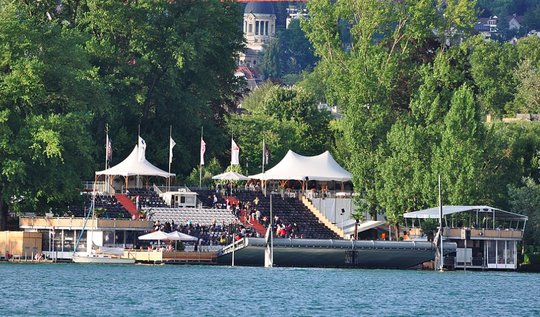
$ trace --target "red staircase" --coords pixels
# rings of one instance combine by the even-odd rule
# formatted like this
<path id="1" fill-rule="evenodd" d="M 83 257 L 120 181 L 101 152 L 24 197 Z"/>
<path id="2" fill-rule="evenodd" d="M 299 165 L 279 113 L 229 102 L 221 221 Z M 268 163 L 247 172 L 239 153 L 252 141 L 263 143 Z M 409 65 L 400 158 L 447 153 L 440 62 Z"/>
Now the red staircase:
<path id="1" fill-rule="evenodd" d="M 247 227 L 251 227 L 256 230 L 259 234 L 261 237 L 265 236 L 266 232 L 267 229 L 261 224 L 255 220 L 251 221 L 251 223 L 248 223 L 248 217 L 244 214 L 246 213 L 242 213 L 239 218 L 243 225 Z"/>
<path id="2" fill-rule="evenodd" d="M 133 202 L 127 195 L 121 194 L 116 194 L 115 197 L 126 210 L 132 215 L 132 219 L 139 219 L 140 215 L 139 211 L 138 211 L 136 206 Z"/>
<path id="3" fill-rule="evenodd" d="M 251 227 L 257 231 L 261 236 L 265 236 L 266 232 L 266 228 L 261 224 L 255 220 L 250 223 L 248 222 L 248 218 L 244 212 L 242 212 L 239 218 L 240 221 L 243 225 L 247 227 Z M 230 196 L 228 197 L 224 197 L 224 198 L 228 204 L 235 205 L 237 205 L 239 201 L 236 197 Z"/>

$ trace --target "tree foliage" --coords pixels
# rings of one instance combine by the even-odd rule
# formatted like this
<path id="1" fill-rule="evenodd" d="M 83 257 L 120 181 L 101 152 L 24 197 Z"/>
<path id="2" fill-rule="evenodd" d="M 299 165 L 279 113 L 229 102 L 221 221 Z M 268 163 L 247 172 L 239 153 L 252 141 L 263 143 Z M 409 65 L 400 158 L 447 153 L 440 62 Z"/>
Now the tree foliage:
<path id="1" fill-rule="evenodd" d="M 97 77 L 95 69 L 91 67 L 87 56 L 81 48 L 84 38 L 78 31 L 33 19 L 27 12 L 21 10 L 13 3 L 0 1 L 0 97 L 0 229 L 6 227 L 7 211 L 44 210 L 75 198 L 78 194 L 81 179 L 91 171 L 93 151 L 87 129 L 90 123 L 87 119 L 103 100 L 102 87 L 93 80 Z"/>
<path id="2" fill-rule="evenodd" d="M 387 135 L 397 118 L 408 112 L 412 95 L 419 85 L 419 73 L 422 65 L 432 62 L 437 51 L 442 50 L 446 42 L 453 39 L 458 32 L 467 32 L 475 18 L 469 1 L 402 1 L 398 3 L 391 1 L 335 1 L 335 3 L 319 0 L 313 0 L 308 5 L 313 17 L 305 25 L 306 32 L 321 60 L 319 67 L 323 71 L 331 102 L 337 103 L 344 114 L 344 136 L 347 147 L 351 154 L 349 167 L 353 173 L 355 189 L 365 197 L 371 213 L 376 213 L 381 206 L 377 192 L 377 166 L 383 162 L 386 151 L 380 149 L 386 143 Z M 339 21 L 348 24 L 352 43 L 348 44 L 341 41 Z"/>
<path id="3" fill-rule="evenodd" d="M 271 153 L 269 168 L 277 162 L 286 154 L 289 149 L 304 155 L 317 155 L 327 150 L 331 137 L 328 130 L 331 117 L 328 111 L 318 109 L 318 104 L 313 95 L 300 87 L 287 88 L 267 85 L 254 91 L 247 101 L 249 105 L 248 112 L 242 114 L 230 116 L 228 120 L 228 129 L 241 149 L 241 164 L 251 173 L 259 173 L 262 168 L 262 146 L 263 138 Z"/>
<path id="4" fill-rule="evenodd" d="M 241 87 L 233 75 L 236 54 L 242 46 L 239 5 L 217 1 L 168 1 L 164 0 L 120 1 L 20 1 L 0 0 L 0 167 L 0 229 L 5 227 L 7 210 L 28 210 L 41 212 L 55 206 L 66 205 L 76 197 L 82 180 L 93 178 L 93 171 L 100 168 L 104 155 L 105 123 L 110 126 L 109 134 L 113 141 L 114 163 L 129 153 L 136 140 L 138 125 L 148 145 L 147 157 L 159 166 L 166 166 L 168 159 L 168 132 L 171 125 L 176 145 L 173 166 L 174 172 L 188 173 L 198 160 L 199 127 L 204 126 L 210 156 L 223 152 L 223 116 L 233 106 Z"/>
<path id="5" fill-rule="evenodd" d="M 531 178 L 524 178 L 523 181 L 522 186 L 509 186 L 509 191 L 511 210 L 518 213 L 521 213 L 529 217 L 524 237 L 525 244 L 540 245 L 540 213 L 537 211 L 540 210 L 540 186 L 536 181 Z"/>

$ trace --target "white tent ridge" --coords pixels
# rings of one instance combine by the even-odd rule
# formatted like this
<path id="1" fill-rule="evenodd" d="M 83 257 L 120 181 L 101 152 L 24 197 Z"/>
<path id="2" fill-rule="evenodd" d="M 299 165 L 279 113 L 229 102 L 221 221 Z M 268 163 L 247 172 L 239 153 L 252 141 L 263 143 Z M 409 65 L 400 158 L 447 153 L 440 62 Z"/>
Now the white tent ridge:
<path id="1" fill-rule="evenodd" d="M 118 164 L 108 169 L 94 173 L 97 175 L 118 175 L 126 177 L 139 175 L 142 176 L 151 176 L 170 177 L 176 175 L 173 173 L 169 173 L 160 169 L 147 161 L 143 153 L 140 155 L 138 146 L 136 145 L 131 153 L 128 157 Z"/>
<path id="2" fill-rule="evenodd" d="M 352 180 L 352 174 L 339 165 L 328 151 L 316 156 L 303 156 L 289 150 L 283 159 L 275 166 L 264 173 L 248 176 L 252 179 L 269 180 L 303 180 L 326 181 L 339 181 L 343 182 Z"/>

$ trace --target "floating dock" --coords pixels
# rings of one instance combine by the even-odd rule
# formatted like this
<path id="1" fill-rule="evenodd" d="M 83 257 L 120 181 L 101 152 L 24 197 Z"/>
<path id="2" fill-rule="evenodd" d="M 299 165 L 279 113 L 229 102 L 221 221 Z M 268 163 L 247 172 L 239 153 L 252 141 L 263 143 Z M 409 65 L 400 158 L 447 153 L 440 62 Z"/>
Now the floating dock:
<path id="1" fill-rule="evenodd" d="M 273 246 L 273 265 L 281 267 L 295 267 L 378 268 L 392 268 L 401 269 L 410 268 L 428 261 L 435 260 L 437 249 L 433 243 L 425 241 L 389 241 L 337 240 L 295 239 L 274 239 Z M 217 259 L 218 263 L 224 265 L 232 265 L 234 251 L 234 265 L 255 266 L 264 266 L 264 254 L 266 247 L 266 240 L 262 238 L 245 238 L 232 245 L 227 246 Z M 444 243 L 445 254 L 456 252 L 457 243 Z"/>

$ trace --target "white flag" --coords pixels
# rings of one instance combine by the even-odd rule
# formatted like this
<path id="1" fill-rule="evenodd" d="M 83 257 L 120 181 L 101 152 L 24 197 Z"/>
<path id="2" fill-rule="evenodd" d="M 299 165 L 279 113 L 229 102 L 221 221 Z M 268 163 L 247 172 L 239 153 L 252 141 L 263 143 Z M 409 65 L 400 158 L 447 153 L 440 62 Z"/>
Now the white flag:
<path id="1" fill-rule="evenodd" d="M 170 140 L 170 147 L 169 160 L 169 164 L 173 163 L 172 162 L 173 156 L 173 149 L 176 144 L 174 140 L 171 137 Z"/>
<path id="2" fill-rule="evenodd" d="M 144 140 L 139 135 L 138 140 L 139 140 L 138 144 L 138 147 L 139 161 L 144 161 L 145 159 L 145 154 L 146 144 Z"/>
<path id="3" fill-rule="evenodd" d="M 201 137 L 200 157 L 200 165 L 204 165 L 204 156 L 206 149 L 206 144 L 205 142 Z"/>
<path id="4" fill-rule="evenodd" d="M 231 139 L 231 165 L 239 165 L 239 155 L 240 149 L 233 139 Z"/>

